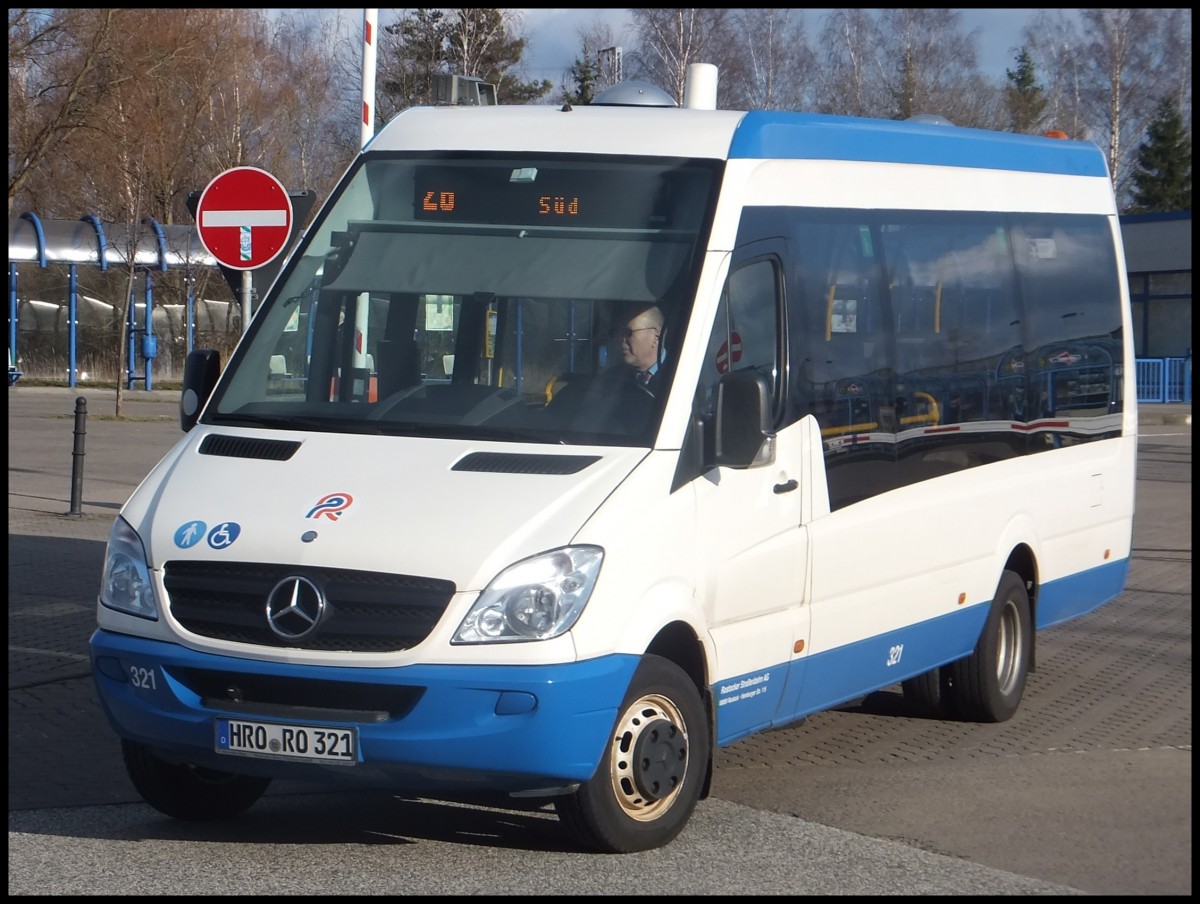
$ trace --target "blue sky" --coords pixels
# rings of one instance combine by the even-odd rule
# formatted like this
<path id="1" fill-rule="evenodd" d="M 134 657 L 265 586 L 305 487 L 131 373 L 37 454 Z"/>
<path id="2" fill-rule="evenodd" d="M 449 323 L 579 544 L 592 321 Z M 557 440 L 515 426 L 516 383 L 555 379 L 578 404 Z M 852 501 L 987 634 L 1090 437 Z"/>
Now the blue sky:
<path id="1" fill-rule="evenodd" d="M 589 8 L 585 9 L 522 9 L 524 31 L 528 38 L 524 67 L 527 77 L 549 79 L 557 85 L 564 71 L 572 65 L 580 47 L 578 31 L 600 19 L 611 24 L 616 41 L 632 36 L 627 9 Z M 1022 29 L 1032 20 L 1038 9 L 962 9 L 960 24 L 964 34 L 978 28 L 978 61 L 981 71 L 990 78 L 1004 79 L 1006 69 L 1013 68 L 1016 48 L 1020 46 Z M 810 41 L 815 39 L 827 9 L 804 9 L 805 25 Z"/>

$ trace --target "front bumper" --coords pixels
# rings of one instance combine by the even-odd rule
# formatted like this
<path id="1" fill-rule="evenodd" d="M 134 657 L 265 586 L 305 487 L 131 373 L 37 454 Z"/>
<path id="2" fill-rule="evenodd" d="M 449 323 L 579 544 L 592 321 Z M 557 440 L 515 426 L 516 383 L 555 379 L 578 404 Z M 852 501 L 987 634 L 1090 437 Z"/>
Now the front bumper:
<path id="1" fill-rule="evenodd" d="M 199 653 L 178 645 L 100 630 L 91 637 L 90 649 L 97 692 L 110 722 L 121 737 L 144 744 L 164 757 L 231 772 L 322 782 L 382 785 L 407 791 L 533 791 L 558 788 L 589 779 L 596 770 L 617 717 L 617 710 L 640 659 L 631 655 L 612 655 L 582 662 L 531 666 L 414 665 L 392 668 L 350 668 L 267 662 Z M 220 717 L 358 729 L 357 762 L 351 766 L 232 756 L 214 751 L 215 720 Z"/>

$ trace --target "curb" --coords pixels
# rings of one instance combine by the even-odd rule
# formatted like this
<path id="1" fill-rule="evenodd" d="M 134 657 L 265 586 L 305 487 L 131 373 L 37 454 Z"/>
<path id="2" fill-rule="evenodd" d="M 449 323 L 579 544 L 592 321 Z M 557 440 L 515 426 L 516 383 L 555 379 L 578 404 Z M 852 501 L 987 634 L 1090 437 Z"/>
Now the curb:
<path id="1" fill-rule="evenodd" d="M 1139 425 L 1176 425 L 1191 426 L 1192 419 L 1190 410 L 1182 411 L 1178 410 L 1172 411 L 1147 411 L 1147 407 L 1143 406 L 1139 408 Z"/>

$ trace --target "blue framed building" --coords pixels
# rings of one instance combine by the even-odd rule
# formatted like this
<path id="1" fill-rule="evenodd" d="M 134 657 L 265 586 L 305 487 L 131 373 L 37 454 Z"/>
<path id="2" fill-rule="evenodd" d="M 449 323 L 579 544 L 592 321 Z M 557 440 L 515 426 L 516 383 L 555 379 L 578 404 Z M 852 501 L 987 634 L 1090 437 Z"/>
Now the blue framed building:
<path id="1" fill-rule="evenodd" d="M 1190 211 L 1121 216 L 1121 223 L 1129 286 L 1138 374 L 1139 402 L 1191 402 L 1192 290 L 1192 216 Z"/>

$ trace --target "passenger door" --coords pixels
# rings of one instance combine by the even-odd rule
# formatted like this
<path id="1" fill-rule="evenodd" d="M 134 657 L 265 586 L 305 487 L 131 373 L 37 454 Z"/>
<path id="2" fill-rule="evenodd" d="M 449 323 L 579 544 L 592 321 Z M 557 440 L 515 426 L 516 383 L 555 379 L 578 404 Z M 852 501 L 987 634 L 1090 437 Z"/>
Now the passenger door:
<path id="1" fill-rule="evenodd" d="M 700 375 L 697 406 L 710 415 L 717 383 L 726 372 L 753 370 L 765 376 L 770 389 L 776 432 L 773 463 L 747 468 L 713 467 L 695 480 L 702 575 L 700 586 L 716 652 L 717 739 L 722 744 L 771 724 L 781 699 L 795 699 L 799 673 L 793 674 L 794 645 L 805 638 L 808 617 L 804 591 L 807 559 L 805 530 L 803 526 L 805 434 L 813 425 L 784 424 L 787 358 L 782 239 L 752 243 L 734 252 Z"/>

